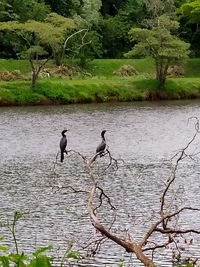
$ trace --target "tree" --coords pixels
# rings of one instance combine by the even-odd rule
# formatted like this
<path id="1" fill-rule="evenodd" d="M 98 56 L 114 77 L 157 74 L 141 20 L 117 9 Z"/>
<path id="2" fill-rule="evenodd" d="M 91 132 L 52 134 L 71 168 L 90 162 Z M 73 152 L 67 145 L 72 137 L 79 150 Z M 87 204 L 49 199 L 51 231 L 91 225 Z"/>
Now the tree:
<path id="1" fill-rule="evenodd" d="M 107 58 L 123 58 L 124 53 L 128 52 L 131 48 L 131 44 L 129 38 L 127 34 L 131 28 L 139 25 L 144 18 L 146 13 L 145 10 L 144 1 L 134 0 L 127 0 L 129 1 L 124 1 L 124 3 L 120 5 L 116 3 L 112 3 L 117 8 L 117 14 L 114 15 L 110 14 L 105 15 L 101 24 L 101 32 L 103 39 L 103 56 Z M 104 9 L 109 4 L 113 1 L 104 3 Z"/>
<path id="2" fill-rule="evenodd" d="M 125 21 L 124 21 L 122 17 L 118 15 L 117 15 L 113 17 L 111 16 L 105 17 L 102 23 L 102 33 L 103 41 L 104 57 L 109 58 L 122 58 L 124 53 L 129 51 L 131 48 L 129 39 L 127 33 L 130 30 L 131 26 Z"/>
<path id="3" fill-rule="evenodd" d="M 27 1 L 21 0 L 14 0 L 16 1 L 8 0 L 1 0 L 0 3 L 0 22 L 7 21 L 17 21 L 24 22 L 28 20 L 30 20 L 43 21 L 46 17 L 49 12 L 50 14 L 50 9 L 43 1 L 31 0 Z M 14 38 L 14 35 L 9 32 L 0 32 L 0 40 L 1 46 L 0 57 L 10 58 L 17 58 L 18 48 L 20 47 L 20 43 L 18 38 Z"/>
<path id="4" fill-rule="evenodd" d="M 31 66 L 32 72 L 32 87 L 35 87 L 36 82 L 39 74 L 42 69 L 46 63 L 53 53 L 55 54 L 60 47 L 62 47 L 63 43 L 65 39 L 65 32 L 69 29 L 74 28 L 74 23 L 72 19 L 63 18 L 63 21 L 58 20 L 56 24 L 48 22 L 28 21 L 24 23 L 20 23 L 15 21 L 4 22 L 0 23 L 0 31 L 8 31 L 12 33 L 16 36 L 21 40 L 21 48 L 19 52 L 21 56 L 29 60 Z M 42 61 L 38 59 L 44 59 L 46 60 Z M 55 14 L 52 14 L 53 19 Z M 51 50 L 49 55 L 48 50 Z M 65 27 L 62 27 L 64 23 Z"/>
<path id="5" fill-rule="evenodd" d="M 0 13 L 0 21 L 18 20 L 19 21 L 23 22 L 32 19 L 41 21 L 46 17 L 49 12 L 50 14 L 50 9 L 48 5 L 45 5 L 44 1 L 32 0 L 27 1 L 21 0 L 14 0 L 16 1 L 8 0 L 2 0 L 0 3 L 1 10 Z"/>
<path id="6" fill-rule="evenodd" d="M 52 12 L 54 12 L 65 17 L 69 17 L 76 13 L 81 4 L 79 0 L 67 0 L 69 1 L 63 0 L 44 0 L 46 4 L 50 6 Z"/>
<path id="7" fill-rule="evenodd" d="M 200 2 L 197 0 L 190 0 L 189 2 L 185 3 L 178 9 L 178 13 L 182 15 L 182 16 L 186 18 L 189 24 L 196 24 L 196 30 L 198 30 L 198 25 L 200 22 Z"/>
<path id="8" fill-rule="evenodd" d="M 168 17 L 163 15 L 158 18 L 157 23 L 152 29 L 132 28 L 129 33 L 133 41 L 136 41 L 137 43 L 133 48 L 133 49 L 126 54 L 127 57 L 140 56 L 150 56 L 154 59 L 156 68 L 156 77 L 158 89 L 164 89 L 165 82 L 166 80 L 168 67 L 172 64 L 178 63 L 184 59 L 188 58 L 189 50 L 189 44 L 186 43 L 173 34 L 178 29 L 179 25 L 177 21 L 172 20 Z"/>
<path id="9" fill-rule="evenodd" d="M 47 17 L 45 21 L 45 22 L 49 23 L 54 27 L 62 32 L 62 38 L 60 35 L 60 42 L 54 42 L 52 39 L 51 46 L 54 60 L 56 64 L 57 65 L 61 65 L 63 62 L 65 55 L 66 48 L 65 45 L 66 40 L 69 36 L 73 35 L 73 32 L 76 28 L 76 26 L 73 20 L 68 18 L 66 18 L 56 13 L 50 13 Z"/>
<path id="10" fill-rule="evenodd" d="M 196 160 L 200 151 L 190 152 L 194 150 L 193 144 L 196 148 L 197 137 L 200 133 L 199 128 L 199 122 L 197 118 L 190 118 L 195 120 L 195 125 L 194 133 L 184 147 L 177 152 L 168 163 L 167 166 L 170 167 L 169 173 L 166 178 L 162 183 L 162 188 L 160 195 L 158 195 L 157 204 L 152 203 L 152 211 L 149 205 L 145 213 L 144 221 L 149 221 L 148 226 L 143 227 L 139 237 L 136 237 L 136 233 L 130 229 L 127 229 L 124 235 L 116 233 L 115 223 L 119 226 L 117 222 L 117 217 L 120 216 L 120 212 L 117 214 L 116 208 L 103 186 L 107 177 L 111 172 L 117 174 L 126 176 L 127 172 L 123 173 L 122 169 L 128 169 L 132 172 L 131 166 L 129 166 L 122 160 L 118 160 L 113 158 L 107 147 L 102 155 L 100 151 L 90 158 L 84 156 L 78 152 L 71 150 L 67 151 L 66 161 L 71 161 L 81 166 L 84 170 L 83 178 L 88 179 L 87 188 L 75 188 L 72 184 L 56 185 L 54 182 L 53 187 L 56 191 L 68 189 L 75 193 L 83 193 L 88 194 L 87 208 L 92 224 L 96 231 L 97 240 L 94 243 L 90 238 L 90 244 L 95 246 L 92 251 L 93 256 L 97 253 L 99 248 L 107 239 L 124 248 L 129 253 L 134 253 L 137 258 L 144 266 L 151 267 L 156 267 L 156 252 L 161 249 L 170 248 L 174 251 L 174 258 L 177 251 L 180 255 L 178 240 L 183 237 L 187 244 L 186 234 L 200 234 L 198 227 L 194 228 L 189 228 L 185 227 L 185 221 L 179 220 L 189 218 L 184 216 L 185 214 L 190 215 L 194 214 L 198 215 L 200 211 L 198 204 L 193 207 L 183 201 L 183 192 L 187 195 L 179 181 L 181 172 L 179 172 L 181 164 L 190 162 L 190 160 Z M 128 204 L 137 208 L 137 195 L 134 202 Z M 112 192 L 112 183 L 107 187 L 107 191 Z M 70 163 L 66 163 L 68 167 L 73 173 L 73 169 Z M 133 216 L 134 225 L 138 224 L 135 216 Z M 74 166 L 74 172 L 77 176 L 77 170 Z M 84 246 L 88 248 L 89 244 Z M 77 178 L 81 178 L 78 174 Z M 184 176 L 188 180 L 188 176 Z M 153 214 L 149 215 L 153 210 Z M 141 221 L 138 223 L 141 225 Z"/>
<path id="11" fill-rule="evenodd" d="M 93 58 L 94 56 L 99 57 L 102 52 L 102 40 L 101 35 L 99 31 L 100 26 L 99 25 L 102 19 L 100 12 L 101 4 L 101 0 L 94 1 L 92 0 L 82 0 L 82 4 L 77 12 L 73 17 L 78 29 L 78 34 L 74 35 L 74 38 L 68 42 L 68 52 L 75 58 L 79 59 L 80 63 L 82 66 L 86 64 L 87 60 Z"/>
<path id="12" fill-rule="evenodd" d="M 200 19 L 200 2 L 198 1 L 194 1 L 194 0 L 182 4 L 177 10 L 177 14 L 179 15 L 180 19 L 181 26 L 182 26 L 180 30 L 180 35 L 185 39 L 190 41 L 191 45 L 191 49 L 193 52 L 194 56 L 199 56 L 200 52 L 200 31 L 199 27 Z"/>
<path id="13" fill-rule="evenodd" d="M 79 65 L 82 67 L 86 66 L 88 61 L 94 59 L 92 58 L 96 58 L 101 57 L 102 53 L 102 38 L 100 34 L 97 32 L 98 31 L 85 29 L 84 28 L 74 33 L 66 39 L 65 43 L 64 44 L 64 48 L 66 51 L 69 57 L 70 57 L 77 60 Z"/>

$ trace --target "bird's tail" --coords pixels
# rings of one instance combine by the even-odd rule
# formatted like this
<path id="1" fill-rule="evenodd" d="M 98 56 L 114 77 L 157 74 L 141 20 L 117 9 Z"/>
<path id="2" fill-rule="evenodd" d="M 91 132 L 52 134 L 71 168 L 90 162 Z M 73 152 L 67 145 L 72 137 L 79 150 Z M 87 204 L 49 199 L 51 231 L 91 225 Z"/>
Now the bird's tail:
<path id="1" fill-rule="evenodd" d="M 63 162 L 64 158 L 64 152 L 61 152 L 61 157 L 60 161 Z"/>

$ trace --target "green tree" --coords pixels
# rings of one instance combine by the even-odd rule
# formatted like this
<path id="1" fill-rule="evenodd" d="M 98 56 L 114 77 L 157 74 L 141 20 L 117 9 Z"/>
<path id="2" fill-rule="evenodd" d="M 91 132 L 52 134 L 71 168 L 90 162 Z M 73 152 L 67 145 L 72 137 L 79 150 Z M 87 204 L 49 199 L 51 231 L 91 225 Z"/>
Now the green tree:
<path id="1" fill-rule="evenodd" d="M 52 41 L 51 44 L 52 54 L 56 65 L 60 65 L 62 64 L 65 57 L 65 52 L 66 50 L 64 46 L 64 41 L 65 41 L 67 37 L 71 35 L 73 30 L 77 27 L 76 26 L 73 20 L 68 18 L 66 18 L 56 13 L 50 13 L 47 17 L 45 21 L 45 22 L 49 23 L 54 27 L 60 29 L 58 30 L 62 32 L 62 38 L 60 38 L 60 42 L 56 42 Z"/>
<path id="2" fill-rule="evenodd" d="M 29 60 L 32 70 L 32 87 L 35 87 L 36 82 L 39 74 L 42 69 L 52 54 L 56 52 L 59 48 L 63 46 L 63 43 L 65 39 L 66 29 L 70 29 L 74 27 L 74 22 L 70 19 L 63 18 L 62 24 L 59 20 L 56 25 L 51 21 L 53 23 L 47 22 L 42 22 L 31 20 L 24 23 L 20 23 L 15 21 L 3 22 L 0 23 L 0 31 L 8 31 L 12 33 L 16 36 L 21 40 L 21 48 L 19 52 L 21 56 Z M 54 14 L 52 14 L 52 17 L 55 18 Z M 50 56 L 48 51 L 51 51 Z M 64 23 L 65 27 L 62 27 Z M 45 60 L 40 61 L 44 58 Z"/>
<path id="3" fill-rule="evenodd" d="M 192 0 L 188 2 L 183 4 L 178 10 L 178 13 L 185 17 L 186 18 L 188 23 L 192 24 L 196 24 L 197 26 L 197 31 L 198 29 L 198 25 L 200 22 L 200 1 L 198 0 Z"/>
<path id="4" fill-rule="evenodd" d="M 77 35 L 76 32 L 74 36 L 68 43 L 68 50 L 74 58 L 79 59 L 79 62 L 82 66 L 86 64 L 87 61 L 94 57 L 99 57 L 101 53 L 102 47 L 102 39 L 101 34 L 99 30 L 102 19 L 100 12 L 101 4 L 101 0 L 95 0 L 97 1 L 89 0 L 82 0 L 82 4 L 77 13 L 73 17 L 74 20 L 77 26 L 77 29 L 82 29 L 77 31 Z"/>
<path id="5" fill-rule="evenodd" d="M 46 4 L 50 6 L 51 10 L 51 11 L 63 16 L 68 17 L 72 16 L 73 14 L 77 12 L 77 11 L 80 6 L 81 5 L 79 0 L 55 0 L 44 0 Z"/>
<path id="6" fill-rule="evenodd" d="M 133 27 L 135 25 L 139 26 L 142 22 L 142 21 L 146 15 L 146 10 L 145 1 L 143 0 L 128 0 L 126 4 L 124 4 L 122 8 L 119 11 L 119 15 L 123 21 L 125 21 Z"/>
<path id="7" fill-rule="evenodd" d="M 107 58 L 119 58 L 123 57 L 123 54 L 129 51 L 131 47 L 130 41 L 127 33 L 128 33 L 131 28 L 136 26 L 138 27 L 145 16 L 145 8 L 143 0 L 127 0 L 129 1 L 124 1 L 123 5 L 117 5 L 117 13 L 115 16 L 111 15 L 105 15 L 103 21 L 102 20 L 101 32 L 103 39 L 103 56 Z"/>
<path id="8" fill-rule="evenodd" d="M 180 36 L 191 43 L 191 49 L 193 53 L 194 56 L 199 56 L 200 54 L 200 30 L 199 26 L 200 20 L 200 1 L 194 0 L 182 4 L 178 10 L 177 8 L 177 12 L 180 17 L 181 28 L 180 29 Z"/>
<path id="9" fill-rule="evenodd" d="M 40 1 L 36 0 L 28 0 L 30 1 L 18 0 L 13 1 L 11 0 L 1 0 L 0 3 L 0 21 L 2 21 L 17 20 L 23 22 L 28 20 L 31 19 L 42 21 L 47 15 L 50 11 L 50 8 L 47 4 L 46 6 L 43 0 Z"/>
<path id="10" fill-rule="evenodd" d="M 119 12 L 119 11 L 129 0 L 128 1 L 126 0 L 123 1 L 119 0 L 102 0 L 102 5 L 101 12 L 103 16 L 108 16 L 106 15 L 112 16 L 116 16 Z"/>
<path id="11" fill-rule="evenodd" d="M 0 21 L 12 21 L 14 20 L 22 22 L 32 19 L 39 21 L 43 21 L 46 17 L 47 15 L 50 11 L 50 7 L 46 5 L 43 1 L 33 0 L 26 1 L 22 0 L 0 0 Z M 20 43 L 18 39 L 8 32 L 1 32 L 0 35 L 0 45 L 1 43 L 0 57 L 7 58 L 11 57 L 16 59 L 17 55 L 18 49 L 20 47 Z"/>
<path id="12" fill-rule="evenodd" d="M 128 34 L 127 34 L 131 27 L 130 24 L 126 23 L 127 22 L 123 20 L 123 18 L 118 15 L 114 17 L 110 16 L 104 18 L 103 22 L 102 31 L 103 41 L 104 57 L 109 58 L 122 58 L 124 53 L 128 52 L 131 48 L 129 39 Z"/>
<path id="13" fill-rule="evenodd" d="M 129 57 L 138 56 L 150 56 L 154 59 L 156 67 L 156 76 L 157 84 L 159 89 L 163 89 L 165 84 L 168 69 L 169 65 L 177 63 L 184 59 L 188 57 L 189 51 L 189 44 L 188 44 L 181 40 L 175 35 L 171 33 L 175 33 L 179 26 L 179 22 L 171 20 L 166 16 L 162 15 L 164 16 L 159 17 L 157 21 L 157 25 L 152 28 L 153 29 L 148 29 L 134 28 L 130 30 L 130 35 L 132 39 L 138 43 L 125 55 Z"/>

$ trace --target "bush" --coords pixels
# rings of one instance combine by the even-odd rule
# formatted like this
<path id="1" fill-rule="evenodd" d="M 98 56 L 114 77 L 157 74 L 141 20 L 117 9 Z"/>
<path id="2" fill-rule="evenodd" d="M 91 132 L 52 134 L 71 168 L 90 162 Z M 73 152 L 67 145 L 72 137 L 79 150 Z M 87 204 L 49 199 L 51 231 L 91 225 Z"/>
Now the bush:
<path id="1" fill-rule="evenodd" d="M 114 72 L 113 74 L 119 76 L 125 76 L 125 77 L 129 76 L 133 76 L 138 75 L 138 72 L 133 66 L 129 65 L 123 65 L 119 70 Z"/>
<path id="2" fill-rule="evenodd" d="M 13 70 L 15 71 L 0 71 L 0 80 L 6 81 L 21 80 L 27 80 L 27 78 L 25 78 L 25 76 L 21 74 L 22 73 L 18 70 Z"/>

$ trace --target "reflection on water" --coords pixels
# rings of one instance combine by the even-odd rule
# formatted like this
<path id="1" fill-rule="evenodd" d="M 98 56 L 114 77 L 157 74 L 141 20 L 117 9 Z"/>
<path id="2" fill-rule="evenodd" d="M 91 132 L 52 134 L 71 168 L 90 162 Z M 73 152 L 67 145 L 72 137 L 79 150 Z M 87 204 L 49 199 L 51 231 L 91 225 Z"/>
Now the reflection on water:
<path id="1" fill-rule="evenodd" d="M 19 224 L 17 230 L 21 250 L 30 250 L 45 245 L 53 244 L 55 255 L 62 256 L 68 240 L 73 240 L 79 247 L 83 247 L 94 239 L 97 234 L 93 228 L 87 215 L 86 204 L 88 195 L 84 192 L 74 193 L 68 186 L 78 189 L 88 191 L 90 187 L 90 181 L 84 172 L 81 159 L 76 155 L 67 158 L 63 164 L 57 163 L 54 170 L 54 164 L 61 136 L 61 131 L 65 128 L 69 128 L 68 139 L 69 148 L 78 151 L 87 156 L 92 155 L 100 141 L 100 133 L 102 129 L 106 129 L 106 139 L 113 157 L 123 159 L 125 163 L 121 161 L 120 168 L 116 171 L 111 170 L 101 176 L 100 183 L 116 207 L 116 211 L 112 211 L 105 204 L 103 211 L 99 211 L 107 223 L 111 223 L 115 214 L 116 220 L 113 226 L 113 230 L 126 236 L 130 235 L 134 240 L 139 240 L 150 224 L 158 209 L 160 195 L 170 171 L 164 160 L 169 158 L 181 148 L 187 144 L 194 132 L 194 125 L 189 118 L 194 116 L 200 117 L 199 101 L 175 102 L 106 104 L 38 107 L 16 107 L 0 109 L 0 191 L 1 207 L 0 212 L 1 218 L 12 218 L 13 210 L 23 210 L 26 214 Z M 181 199 L 189 205 L 198 206 L 200 201 L 199 186 L 199 179 L 200 167 L 199 162 L 192 161 L 181 164 L 176 186 L 180 188 Z M 101 250 L 96 258 L 88 261 L 87 266 L 117 266 L 117 263 L 124 259 L 128 266 L 141 266 L 136 259 L 114 244 L 108 242 L 102 245 Z M 158 258 L 159 266 L 171 266 L 171 253 L 170 248 L 160 252 Z M 200 217 L 187 214 L 181 219 L 187 227 L 200 227 Z M 193 256 L 199 257 L 198 240 L 188 247 Z M 199 141 L 197 138 L 190 152 L 198 153 Z M 4 229 L 0 230 L 10 243 L 10 234 Z M 101 159 L 101 164 L 107 159 Z M 61 191 L 60 186 L 66 186 Z"/>

